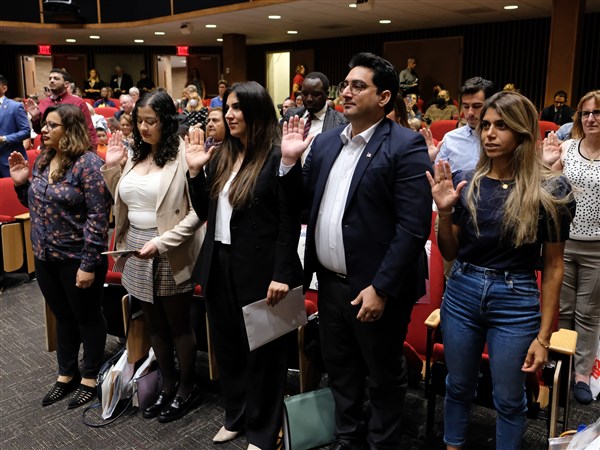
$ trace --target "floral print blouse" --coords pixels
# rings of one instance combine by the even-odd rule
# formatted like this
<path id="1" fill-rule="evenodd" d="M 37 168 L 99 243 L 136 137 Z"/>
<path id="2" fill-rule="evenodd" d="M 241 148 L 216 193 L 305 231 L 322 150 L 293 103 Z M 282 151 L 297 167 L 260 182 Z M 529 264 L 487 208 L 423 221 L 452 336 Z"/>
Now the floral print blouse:
<path id="1" fill-rule="evenodd" d="M 111 197 L 100 171 L 103 161 L 94 153 L 87 151 L 74 162 L 62 179 L 54 183 L 48 182 L 50 165 L 41 172 L 39 170 L 40 157 L 36 160 L 31 181 L 15 188 L 20 202 L 30 209 L 31 223 L 31 236 L 35 257 L 44 261 L 60 261 L 81 260 L 80 269 L 86 272 L 93 272 L 102 262 L 102 252 L 107 251 L 108 222 Z"/>

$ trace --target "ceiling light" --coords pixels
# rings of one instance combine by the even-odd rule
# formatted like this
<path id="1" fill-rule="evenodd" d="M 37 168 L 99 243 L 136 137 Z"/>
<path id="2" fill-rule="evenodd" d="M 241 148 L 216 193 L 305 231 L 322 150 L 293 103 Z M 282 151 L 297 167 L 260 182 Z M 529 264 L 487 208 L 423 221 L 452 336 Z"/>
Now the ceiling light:
<path id="1" fill-rule="evenodd" d="M 144 43 L 144 40 L 142 39 L 135 39 L 134 42 L 137 43 Z"/>
<path id="2" fill-rule="evenodd" d="M 166 33 L 162 31 L 157 31 L 153 33 L 156 34 L 154 35 L 161 36 L 166 35 Z"/>
<path id="3" fill-rule="evenodd" d="M 76 41 L 76 39 L 68 38 L 67 37 L 66 42 L 73 43 L 77 42 Z"/>
<path id="4" fill-rule="evenodd" d="M 293 35 L 298 34 L 298 31 L 294 30 L 289 30 L 288 29 L 287 34 Z"/>
<path id="5" fill-rule="evenodd" d="M 217 42 L 223 42 L 223 38 L 217 38 L 217 40 L 216 38 Z"/>
<path id="6" fill-rule="evenodd" d="M 208 24 L 204 26 L 207 28 L 217 28 L 217 25 L 213 24 Z"/>
<path id="7" fill-rule="evenodd" d="M 391 22 L 391 20 L 387 19 L 383 19 L 378 22 L 381 24 L 390 24 Z"/>
<path id="8" fill-rule="evenodd" d="M 281 19 L 281 16 L 279 15 L 269 15 L 268 17 L 269 19 L 276 20 Z"/>
<path id="9" fill-rule="evenodd" d="M 513 10 L 518 9 L 518 5 L 508 5 L 503 7 L 505 8 L 503 9 L 508 10 Z"/>
<path id="10" fill-rule="evenodd" d="M 90 35 L 89 38 L 92 39 L 96 39 L 94 40 L 100 39 L 100 36 L 94 35 Z"/>
<path id="11" fill-rule="evenodd" d="M 354 3 L 352 4 L 347 5 L 351 8 L 355 8 L 358 6 Z"/>

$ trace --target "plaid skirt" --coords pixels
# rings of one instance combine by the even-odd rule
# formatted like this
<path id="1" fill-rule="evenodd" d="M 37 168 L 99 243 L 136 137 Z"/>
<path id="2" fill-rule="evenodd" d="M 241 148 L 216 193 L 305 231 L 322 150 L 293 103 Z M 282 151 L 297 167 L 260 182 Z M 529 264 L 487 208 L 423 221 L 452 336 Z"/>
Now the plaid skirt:
<path id="1" fill-rule="evenodd" d="M 154 303 L 154 296 L 168 296 L 188 292 L 194 289 L 194 284 L 191 279 L 177 286 L 166 255 L 162 254 L 151 259 L 141 259 L 134 256 L 129 257 L 125 263 L 122 276 L 122 283 L 128 293 L 143 301 Z M 139 229 L 130 225 L 126 239 L 126 248 L 139 250 L 149 241 L 158 235 L 158 230 L 154 228 L 148 229 Z"/>

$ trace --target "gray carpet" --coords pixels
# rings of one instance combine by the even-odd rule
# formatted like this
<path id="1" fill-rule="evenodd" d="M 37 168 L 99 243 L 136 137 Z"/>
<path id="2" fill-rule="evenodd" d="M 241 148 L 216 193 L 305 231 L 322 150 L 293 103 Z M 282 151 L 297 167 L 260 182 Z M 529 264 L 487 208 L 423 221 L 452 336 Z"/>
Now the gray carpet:
<path id="1" fill-rule="evenodd" d="M 56 379 L 56 363 L 54 354 L 45 351 L 42 299 L 37 283 L 18 276 L 9 276 L 7 280 L 8 287 L 0 295 L 0 448 L 8 450 L 13 449 L 215 449 L 222 450 L 245 449 L 247 444 L 243 437 L 232 442 L 215 447 L 210 440 L 221 426 L 223 417 L 223 404 L 217 383 L 209 381 L 205 355 L 199 351 L 197 365 L 197 380 L 202 389 L 203 395 L 201 405 L 181 420 L 164 425 L 154 420 L 145 420 L 133 409 L 113 424 L 101 429 L 88 428 L 81 421 L 81 410 L 66 411 L 66 400 L 42 409 L 40 400 Z M 438 398 L 435 429 L 428 436 L 425 432 L 426 405 L 423 388 L 410 388 L 407 398 L 404 417 L 405 429 L 402 450 L 443 449 L 441 437 L 443 400 Z M 495 449 L 494 431 L 495 419 L 493 411 L 475 406 L 472 417 L 467 449 Z M 529 421 L 524 444 L 525 449 L 547 449 L 545 421 L 538 419 Z M 581 423 L 593 423 L 600 415 L 600 401 L 584 408 L 573 401 L 570 429 Z M 297 393 L 298 375 L 290 371 L 288 389 L 289 394 Z M 106 348 L 107 357 L 116 351 L 118 343 L 115 337 L 109 337 Z"/>

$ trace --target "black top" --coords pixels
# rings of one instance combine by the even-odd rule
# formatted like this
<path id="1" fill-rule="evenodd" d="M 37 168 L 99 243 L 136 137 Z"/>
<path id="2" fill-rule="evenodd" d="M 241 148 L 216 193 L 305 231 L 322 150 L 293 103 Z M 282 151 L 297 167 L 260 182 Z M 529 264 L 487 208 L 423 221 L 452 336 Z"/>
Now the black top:
<path id="1" fill-rule="evenodd" d="M 502 216 L 505 202 L 515 184 L 509 184 L 509 189 L 503 189 L 501 181 L 485 177 L 481 179 L 480 190 L 480 198 L 485 199 L 477 204 L 477 218 L 479 230 L 477 237 L 467 205 L 466 197 L 468 186 L 463 189 L 453 215 L 453 222 L 461 227 L 459 242 L 458 260 L 479 266 L 499 270 L 522 271 L 534 270 L 538 268 L 541 247 L 543 242 L 562 242 L 567 240 L 569 235 L 569 226 L 575 211 L 575 203 L 574 199 L 560 211 L 560 233 L 557 234 L 543 209 L 541 209 L 538 224 L 537 242 L 516 247 L 512 244 L 511 239 L 502 236 Z M 561 176 L 546 182 L 555 184 L 553 188 L 554 194 L 561 199 L 571 192 L 571 186 L 565 177 Z M 452 178 L 455 186 L 462 180 L 470 181 L 473 177 L 474 171 L 457 171 Z"/>

